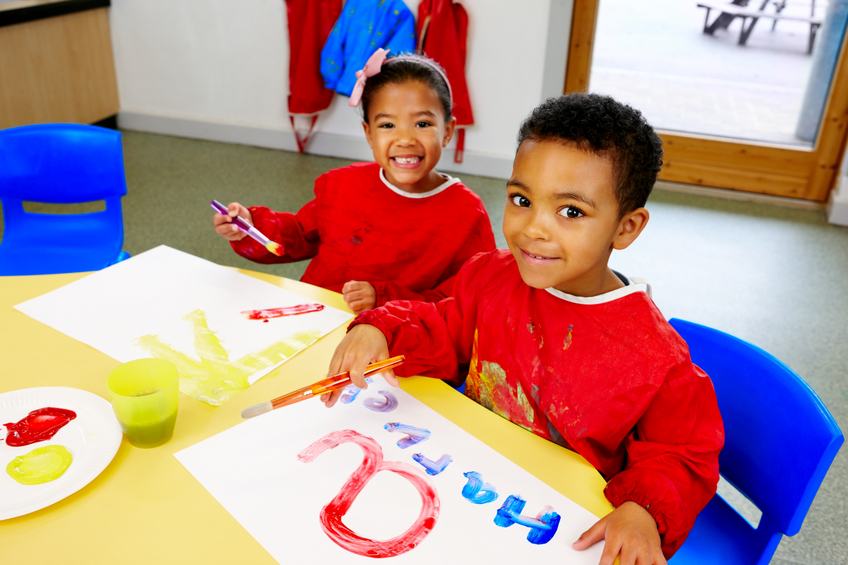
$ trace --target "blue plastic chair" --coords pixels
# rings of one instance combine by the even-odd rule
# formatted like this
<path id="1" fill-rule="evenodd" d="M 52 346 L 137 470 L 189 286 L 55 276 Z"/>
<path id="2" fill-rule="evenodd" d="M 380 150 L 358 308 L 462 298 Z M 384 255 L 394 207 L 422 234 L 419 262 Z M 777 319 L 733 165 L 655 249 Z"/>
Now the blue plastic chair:
<path id="1" fill-rule="evenodd" d="M 0 275 L 20 275 L 47 274 L 98 270 L 129 257 L 121 248 L 123 244 L 123 225 L 121 199 L 127 192 L 123 166 L 121 136 L 120 132 L 93 126 L 70 124 L 43 124 L 0 130 L 0 200 L 3 212 L 4 231 L 0 245 Z M 50 214 L 25 212 L 23 202 L 62 204 L 93 202 L 105 200 L 105 211 L 82 214 Z"/>
<path id="2" fill-rule="evenodd" d="M 763 565 L 769 563 L 783 535 L 792 536 L 798 532 L 827 471 L 844 440 L 843 435 L 832 416 L 816 394 L 799 376 L 776 358 L 759 348 L 723 332 L 679 319 L 669 321 L 688 344 L 693 362 L 709 374 L 714 384 L 725 428 L 726 442 L 719 459 L 720 474 L 763 512 L 756 529 L 717 494 L 697 519 L 688 539 L 670 561 L 670 565 L 714 564 L 731 565 Z"/>

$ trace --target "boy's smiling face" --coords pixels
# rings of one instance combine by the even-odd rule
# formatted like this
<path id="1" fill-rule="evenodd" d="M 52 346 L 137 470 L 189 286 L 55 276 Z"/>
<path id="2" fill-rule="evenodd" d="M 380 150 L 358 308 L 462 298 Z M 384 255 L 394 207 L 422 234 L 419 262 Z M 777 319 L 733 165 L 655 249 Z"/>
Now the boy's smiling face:
<path id="1" fill-rule="evenodd" d="M 620 288 L 622 284 L 606 265 L 613 249 L 625 249 L 637 237 L 648 221 L 648 211 L 641 207 L 620 217 L 618 201 L 615 194 L 615 171 L 610 159 L 555 140 L 537 141 L 527 139 L 520 145 L 515 158 L 512 176 L 507 185 L 507 200 L 504 213 L 503 232 L 525 283 L 534 288 L 553 288 L 577 296 L 594 296 Z"/>

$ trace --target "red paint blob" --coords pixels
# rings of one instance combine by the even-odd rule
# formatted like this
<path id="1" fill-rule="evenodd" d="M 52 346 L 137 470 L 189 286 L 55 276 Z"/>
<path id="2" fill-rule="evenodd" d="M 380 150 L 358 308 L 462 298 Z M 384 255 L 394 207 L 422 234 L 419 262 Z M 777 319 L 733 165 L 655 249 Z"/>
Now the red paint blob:
<path id="1" fill-rule="evenodd" d="M 66 409 L 51 407 L 47 407 L 32 411 L 17 423 L 8 423 L 4 424 L 8 431 L 5 441 L 10 447 L 20 447 L 51 439 L 58 431 L 77 416 L 75 412 Z"/>
<path id="2" fill-rule="evenodd" d="M 323 508 L 320 514 L 322 528 L 331 540 L 344 549 L 352 553 L 372 558 L 387 558 L 403 554 L 415 548 L 426 537 L 436 524 L 440 511 L 440 503 L 436 490 L 430 481 L 409 464 L 393 461 L 384 461 L 381 447 L 374 439 L 351 430 L 340 430 L 326 435 L 298 454 L 299 460 L 308 463 L 327 450 L 349 442 L 358 445 L 363 451 L 363 460 L 359 468 L 353 472 L 347 482 L 332 501 Z M 343 524 L 342 519 L 366 484 L 380 471 L 389 471 L 397 474 L 408 480 L 421 496 L 422 506 L 418 518 L 403 534 L 384 541 L 378 541 L 360 536 Z"/>
<path id="3" fill-rule="evenodd" d="M 255 320 L 263 320 L 267 321 L 267 319 L 281 317 L 297 315 L 321 311 L 326 307 L 322 304 L 314 303 L 312 304 L 304 304 L 292 306 L 260 310 L 252 310 L 242 311 L 241 314 L 248 319 Z"/>

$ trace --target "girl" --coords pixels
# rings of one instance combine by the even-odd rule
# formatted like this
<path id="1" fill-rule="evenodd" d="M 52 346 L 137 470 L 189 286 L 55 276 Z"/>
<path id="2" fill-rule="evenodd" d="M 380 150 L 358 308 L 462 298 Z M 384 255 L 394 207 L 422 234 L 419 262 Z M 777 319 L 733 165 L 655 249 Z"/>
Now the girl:
<path id="1" fill-rule="evenodd" d="M 313 258 L 301 280 L 342 293 L 347 304 L 356 314 L 396 299 L 435 302 L 452 294 L 453 277 L 470 256 L 496 248 L 490 222 L 481 199 L 458 180 L 434 170 L 455 129 L 450 86 L 442 69 L 434 61 L 414 54 L 385 59 L 386 50 L 379 49 L 357 75 L 358 80 L 350 99 L 350 106 L 362 105 L 364 134 L 374 154 L 374 163 L 358 163 L 328 172 L 315 181 L 315 198 L 295 214 L 230 203 L 228 215 L 214 214 L 215 230 L 229 241 L 237 253 L 259 263 L 290 262 Z M 231 219 L 238 214 L 284 248 L 283 256 L 275 256 L 236 228 Z"/>

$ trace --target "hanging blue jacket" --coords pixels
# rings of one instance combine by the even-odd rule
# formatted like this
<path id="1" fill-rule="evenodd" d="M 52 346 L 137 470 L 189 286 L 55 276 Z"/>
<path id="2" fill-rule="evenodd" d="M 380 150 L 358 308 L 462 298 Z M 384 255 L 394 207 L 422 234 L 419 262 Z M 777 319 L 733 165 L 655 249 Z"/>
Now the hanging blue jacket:
<path id="1" fill-rule="evenodd" d="M 326 87 L 350 97 L 356 78 L 355 73 L 363 68 L 369 57 L 379 48 L 389 49 L 392 55 L 415 51 L 415 17 L 402 0 L 346 0 L 342 13 L 330 34 L 322 52 L 320 68 Z"/>

